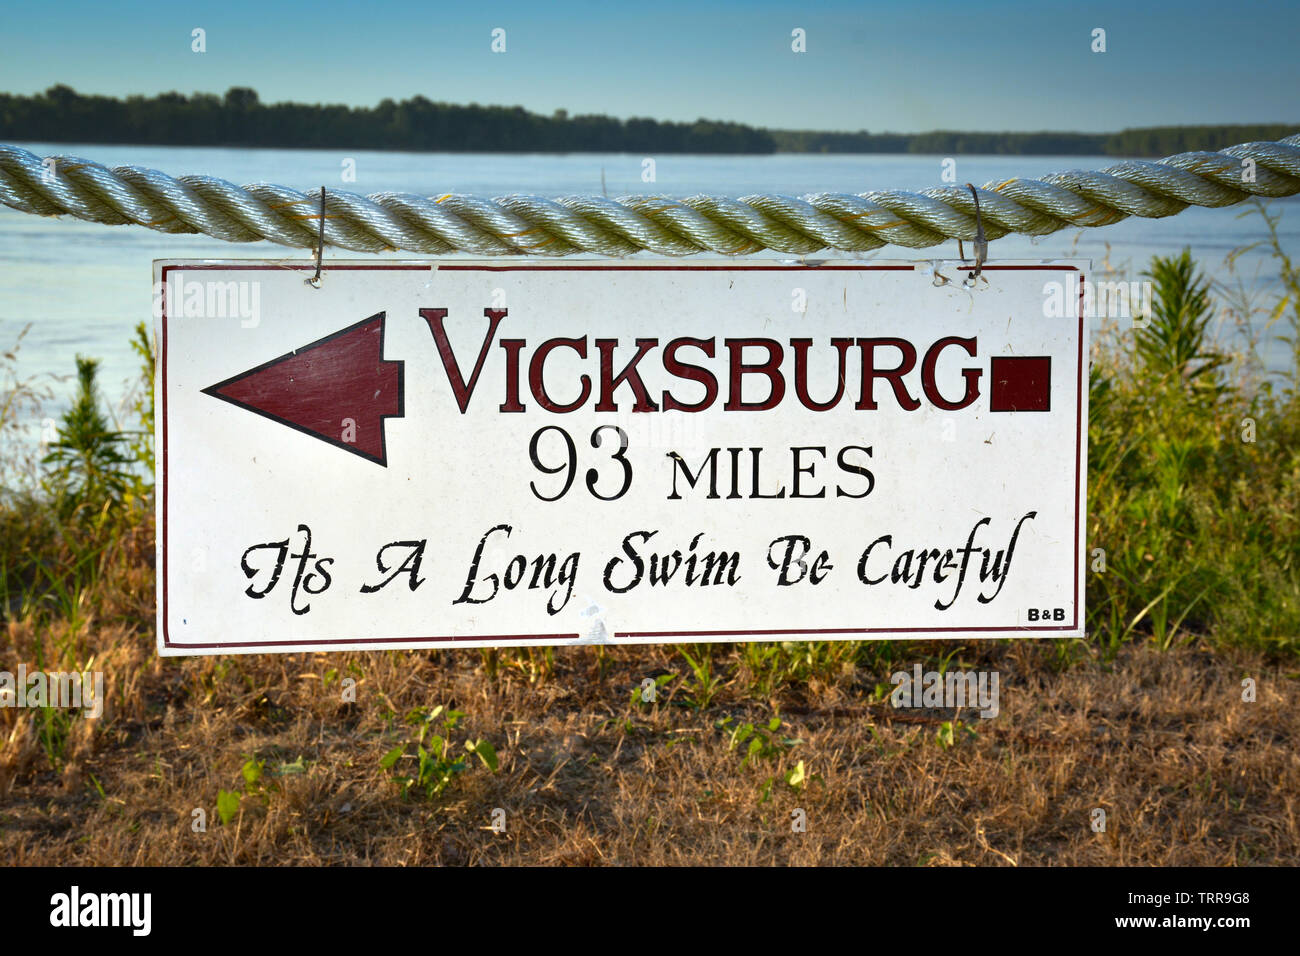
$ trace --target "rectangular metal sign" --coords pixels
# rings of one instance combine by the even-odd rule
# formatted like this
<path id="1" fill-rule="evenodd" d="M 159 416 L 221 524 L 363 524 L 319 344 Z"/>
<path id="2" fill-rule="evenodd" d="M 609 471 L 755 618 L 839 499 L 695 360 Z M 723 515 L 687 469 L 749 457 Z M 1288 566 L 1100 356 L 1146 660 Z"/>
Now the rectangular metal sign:
<path id="1" fill-rule="evenodd" d="M 493 261 L 329 263 L 317 289 L 309 262 L 155 262 L 158 335 L 158 630 L 161 655 L 446 646 L 988 636 L 1082 636 L 1084 623 L 1087 325 L 1082 314 L 1084 261 L 990 264 L 970 289 L 960 263 L 719 261 Z"/>

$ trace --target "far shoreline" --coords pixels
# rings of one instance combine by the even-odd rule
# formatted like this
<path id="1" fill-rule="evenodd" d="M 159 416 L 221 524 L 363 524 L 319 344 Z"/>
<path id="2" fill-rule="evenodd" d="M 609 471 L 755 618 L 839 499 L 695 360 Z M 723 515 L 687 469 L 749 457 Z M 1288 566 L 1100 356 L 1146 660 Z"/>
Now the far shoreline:
<path id="1" fill-rule="evenodd" d="M 374 107 L 285 102 L 265 104 L 251 87 L 230 87 L 223 96 L 199 91 L 188 96 L 177 92 L 122 98 L 82 94 L 60 83 L 34 95 L 0 93 L 0 142 L 226 149 L 249 148 L 503 155 L 631 154 L 636 155 L 796 155 L 1081 156 L 1154 158 L 1190 151 L 1211 151 L 1250 141 L 1275 141 L 1300 130 L 1300 123 L 1213 124 L 1133 128 L 1113 132 L 933 130 L 913 133 L 774 129 L 703 117 L 687 122 L 570 114 L 562 108 L 547 116 L 516 106 L 438 103 L 419 95 L 397 102 L 387 97 Z"/>

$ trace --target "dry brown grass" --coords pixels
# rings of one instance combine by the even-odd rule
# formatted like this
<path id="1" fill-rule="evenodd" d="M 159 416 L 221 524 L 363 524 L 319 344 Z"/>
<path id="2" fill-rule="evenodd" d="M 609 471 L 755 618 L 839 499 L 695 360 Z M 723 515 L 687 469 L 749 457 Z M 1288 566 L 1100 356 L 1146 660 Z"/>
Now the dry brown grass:
<path id="1" fill-rule="evenodd" d="M 1001 672 L 1002 713 L 991 721 L 957 715 L 975 732 L 944 748 L 936 732 L 952 714 L 896 711 L 874 693 L 891 668 L 844 670 L 831 678 L 788 688 L 773 702 L 747 696 L 744 670 L 722 656 L 729 682 L 703 713 L 681 705 L 687 691 L 673 683 L 657 706 L 632 704 L 631 692 L 647 674 L 685 670 L 670 648 L 560 649 L 548 674 L 540 652 L 505 655 L 496 679 L 488 678 L 477 651 L 158 659 L 147 636 L 108 626 L 77 636 L 105 670 L 110 700 L 102 721 L 74 720 L 58 770 L 51 766 L 29 712 L 0 709 L 0 850 L 10 862 L 50 864 L 564 864 L 1219 865 L 1300 863 L 1297 679 L 1257 660 L 1130 646 L 1111 664 L 1089 654 L 1062 671 L 1049 644 L 967 645 L 958 659 Z M 411 732 L 399 715 L 443 702 L 468 712 L 461 735 L 490 739 L 500 754 L 499 773 L 473 765 L 438 800 L 404 799 L 378 760 Z M 768 721 L 776 705 L 796 745 L 745 769 L 716 720 Z M 243 787 L 240 768 L 249 757 L 266 761 L 265 788 L 244 797 L 238 816 L 222 827 L 214 811 L 218 790 Z M 41 641 L 57 639 L 29 623 L 9 625 L 4 666 L 13 669 Z M 328 670 L 357 676 L 357 703 L 343 703 L 338 682 L 322 687 Z M 790 788 L 780 775 L 802 760 L 812 779 L 800 792 Z M 1241 701 L 1242 676 L 1258 679 L 1258 701 Z M 1091 832 L 1089 813 L 1098 806 L 1107 812 L 1106 833 Z M 490 813 L 506 810 L 506 833 L 491 832 Z M 807 832 L 791 832 L 793 809 L 807 812 Z M 206 833 L 190 829 L 195 807 L 208 813 Z M 306 773 L 275 774 L 302 756 Z"/>

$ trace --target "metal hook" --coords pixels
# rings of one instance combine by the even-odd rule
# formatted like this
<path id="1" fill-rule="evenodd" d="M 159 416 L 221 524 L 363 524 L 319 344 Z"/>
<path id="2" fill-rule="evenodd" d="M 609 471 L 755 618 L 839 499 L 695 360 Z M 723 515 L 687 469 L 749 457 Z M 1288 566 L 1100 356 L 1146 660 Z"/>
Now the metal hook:
<path id="1" fill-rule="evenodd" d="M 320 288 L 325 226 L 325 203 L 326 191 L 323 185 L 320 191 L 320 208 L 318 242 L 315 252 L 315 260 L 316 268 L 314 276 L 306 281 L 315 288 Z"/>
<path id="2" fill-rule="evenodd" d="M 977 192 L 972 183 L 966 183 L 973 197 L 975 206 L 976 232 L 974 243 L 975 269 L 962 284 L 973 287 L 976 281 L 980 278 L 983 265 L 987 259 L 988 245 L 983 229 L 982 220 Z M 959 238 L 959 254 L 964 260 L 963 247 Z"/>

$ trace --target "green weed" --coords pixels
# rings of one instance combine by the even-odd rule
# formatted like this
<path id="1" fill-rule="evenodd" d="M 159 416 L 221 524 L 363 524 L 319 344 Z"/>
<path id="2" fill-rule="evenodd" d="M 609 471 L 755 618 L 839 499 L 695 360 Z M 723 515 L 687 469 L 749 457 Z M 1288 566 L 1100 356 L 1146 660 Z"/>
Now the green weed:
<path id="1" fill-rule="evenodd" d="M 404 798 L 414 789 L 423 792 L 426 798 L 431 800 L 441 795 L 457 776 L 468 769 L 470 756 L 475 755 L 489 771 L 495 773 L 498 768 L 498 758 L 494 747 L 487 740 L 463 740 L 463 751 L 453 747 L 452 737 L 465 713 L 439 705 L 430 710 L 418 709 L 407 715 L 406 723 L 419 728 L 414 740 L 395 746 L 380 758 L 380 767 L 385 771 L 392 772 Z M 402 773 L 397 765 L 404 760 L 415 760 L 415 769 L 409 773 Z M 412 743 L 416 746 L 414 755 L 406 753 Z M 436 721 L 441 733 L 432 732 Z"/>

